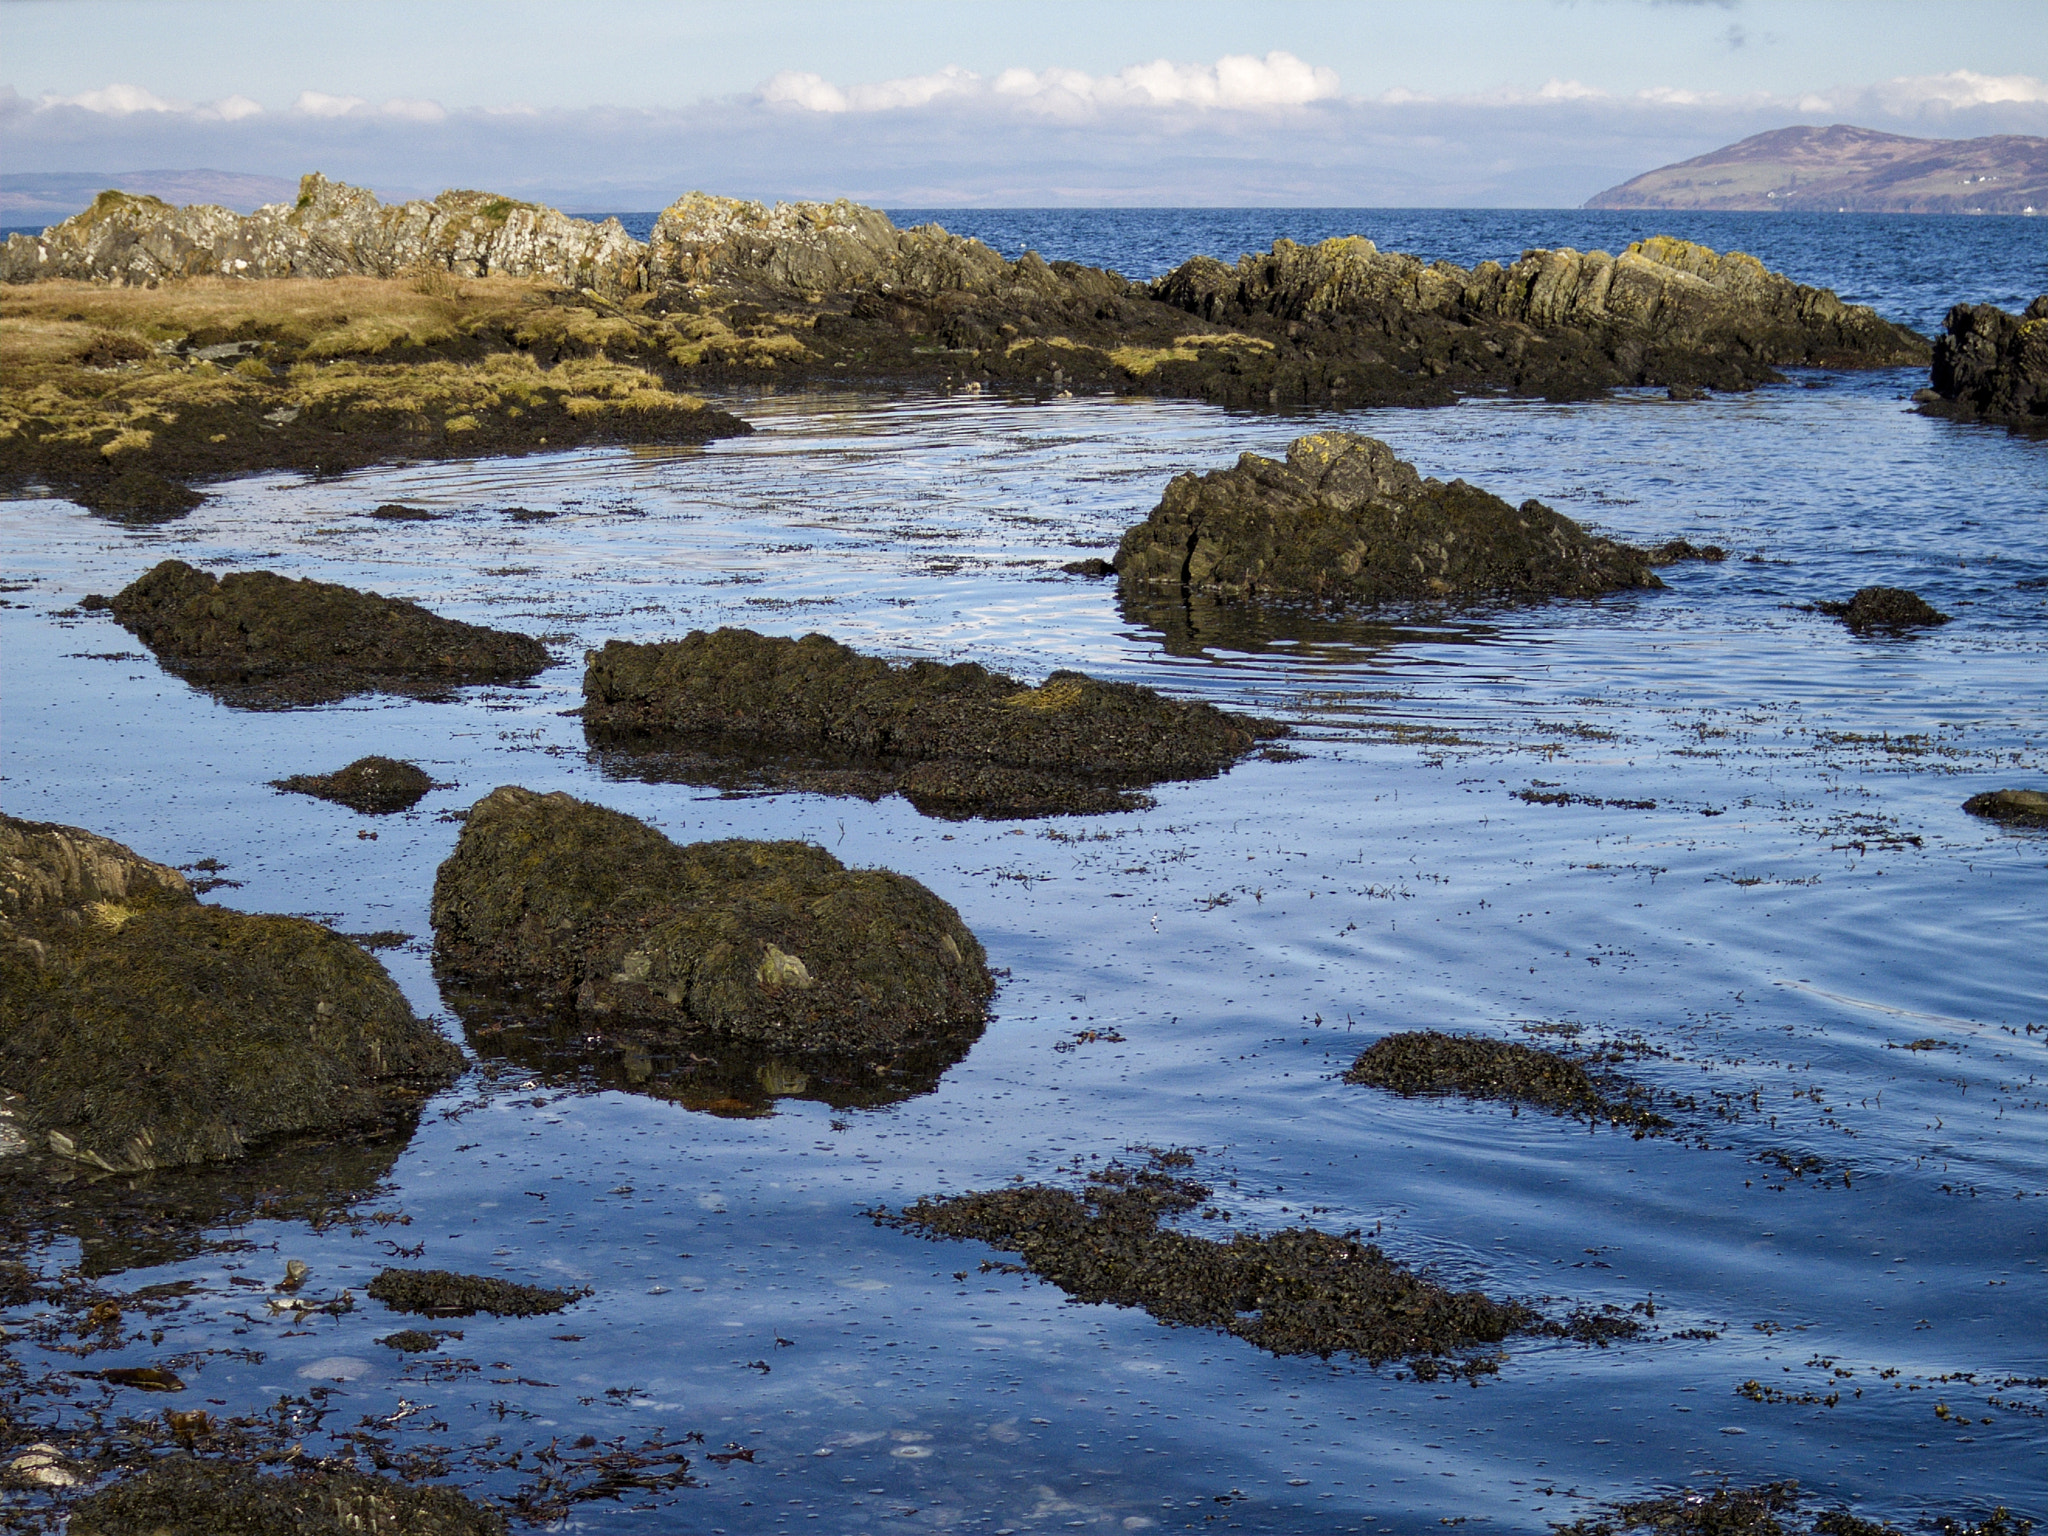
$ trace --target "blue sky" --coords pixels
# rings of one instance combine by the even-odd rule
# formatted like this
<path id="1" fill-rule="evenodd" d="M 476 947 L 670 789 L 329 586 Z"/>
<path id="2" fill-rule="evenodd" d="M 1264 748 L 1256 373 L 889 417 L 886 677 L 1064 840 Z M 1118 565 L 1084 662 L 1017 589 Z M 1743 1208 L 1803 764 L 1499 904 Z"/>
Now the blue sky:
<path id="1" fill-rule="evenodd" d="M 2048 130 L 2048 4 L 2016 0 L 1414 0 L 953 3 L 769 0 L 696 3 L 391 0 L 5 0 L 0 5 L 0 169 L 11 172 L 198 166 L 284 176 L 315 167 L 392 192 L 478 184 L 581 206 L 655 206 L 690 186 L 753 196 L 845 194 L 885 203 L 1571 203 L 1637 172 L 1785 123 L 1843 121 L 1933 137 Z"/>

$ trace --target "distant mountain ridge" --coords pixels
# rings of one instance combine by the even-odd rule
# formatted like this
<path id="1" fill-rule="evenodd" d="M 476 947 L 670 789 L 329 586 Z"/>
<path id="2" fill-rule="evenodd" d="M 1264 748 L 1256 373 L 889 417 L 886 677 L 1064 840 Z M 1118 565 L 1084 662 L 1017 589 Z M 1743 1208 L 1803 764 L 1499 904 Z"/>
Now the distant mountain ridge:
<path id="1" fill-rule="evenodd" d="M 292 201 L 299 191 L 296 179 L 202 169 L 161 169 L 119 172 L 0 173 L 0 226 L 14 227 L 59 222 L 87 207 L 100 191 L 113 187 L 133 194 L 154 196 L 174 205 L 213 204 L 246 214 L 265 204 Z"/>
<path id="2" fill-rule="evenodd" d="M 1963 140 L 1917 139 L 1838 123 L 1828 127 L 1793 127 L 1762 133 L 1690 160 L 1656 169 L 1596 195 L 1583 205 L 1587 209 L 1638 209 L 2013 214 L 2048 213 L 2048 138 L 2006 135 Z"/>

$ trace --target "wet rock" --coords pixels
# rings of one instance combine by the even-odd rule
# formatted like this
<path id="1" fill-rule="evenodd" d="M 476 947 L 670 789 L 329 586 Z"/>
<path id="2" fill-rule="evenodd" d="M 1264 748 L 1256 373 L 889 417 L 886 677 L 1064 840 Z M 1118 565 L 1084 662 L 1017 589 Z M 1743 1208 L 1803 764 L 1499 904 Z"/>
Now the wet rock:
<path id="1" fill-rule="evenodd" d="M 178 519 L 205 500 L 204 495 L 161 475 L 140 468 L 84 479 L 70 488 L 73 499 L 90 510 L 132 526 L 148 526 Z"/>
<path id="2" fill-rule="evenodd" d="M 591 1292 L 587 1289 L 560 1289 L 524 1285 L 499 1279 L 438 1270 L 409 1270 L 387 1267 L 369 1282 L 365 1294 L 393 1310 L 435 1317 L 470 1316 L 480 1312 L 501 1317 L 524 1317 L 556 1313 Z M 419 1346 L 407 1344 L 395 1346 L 409 1350 Z"/>
<path id="3" fill-rule="evenodd" d="M 1964 802 L 1963 808 L 1971 814 L 2013 826 L 2033 828 L 2048 828 L 2048 792 L 2025 789 L 2002 789 L 1975 794 Z"/>
<path id="4" fill-rule="evenodd" d="M 1231 470 L 1176 476 L 1150 517 L 1124 534 L 1114 565 L 1124 589 L 1179 588 L 1236 597 L 1287 597 L 1364 602 L 1441 599 L 1582 597 L 1663 585 L 1650 569 L 1657 555 L 1595 535 L 1537 501 L 1516 507 L 1465 482 L 1426 480 L 1378 440 L 1335 431 L 1295 439 L 1285 463 L 1246 453 Z"/>
<path id="5" fill-rule="evenodd" d="M 1954 306 L 1944 319 L 1944 334 L 1935 339 L 1930 378 L 1934 398 L 1920 402 L 1927 413 L 1992 422 L 2030 433 L 2048 432 L 2048 293 L 2035 298 L 2019 317 L 1989 304 Z"/>
<path id="6" fill-rule="evenodd" d="M 416 1329 L 405 1329 L 376 1340 L 380 1345 L 406 1353 L 419 1353 L 436 1351 L 441 1347 L 442 1339 L 440 1335 Z"/>
<path id="7" fill-rule="evenodd" d="M 731 840 L 679 846 L 635 818 L 558 793 L 544 795 L 507 785 L 476 803 L 436 881 L 432 910 L 438 967 L 457 980 L 522 986 L 541 1005 L 570 1003 L 589 1024 L 711 1031 L 786 1054 L 886 1051 L 980 1027 L 993 987 L 981 947 L 954 909 L 916 881 L 884 870 L 849 870 L 825 850 L 804 843 Z"/>
<path id="8" fill-rule="evenodd" d="M 373 689 L 430 694 L 458 684 L 522 680 L 544 669 L 551 661 L 544 646 L 534 638 L 439 617 L 419 605 L 308 578 L 293 579 L 262 571 L 237 572 L 218 578 L 178 560 L 164 560 L 111 599 L 113 617 L 153 651 L 166 668 L 232 703 L 254 705 L 322 702 Z"/>
<path id="9" fill-rule="evenodd" d="M 368 1134 L 385 1129 L 415 1109 L 422 1093 L 454 1078 L 460 1053 L 413 1013 L 381 965 L 356 945 L 304 919 L 246 914 L 199 903 L 179 876 L 89 832 L 0 817 L 0 1083 L 21 1097 L 21 1126 L 58 1156 L 107 1171 L 135 1171 L 237 1158 L 268 1140 L 297 1133 Z"/>
<path id="10" fill-rule="evenodd" d="M 375 519 L 387 521 L 428 522 L 438 520 L 441 515 L 428 509 L 414 507 L 398 503 L 385 503 L 373 508 L 368 515 Z"/>
<path id="11" fill-rule="evenodd" d="M 1075 575 L 1098 579 L 1116 574 L 1112 563 L 1095 556 L 1085 559 L 1067 563 L 1061 566 L 1061 571 L 1066 574 Z"/>
<path id="12" fill-rule="evenodd" d="M 1906 589 L 1875 586 L 1860 589 L 1846 602 L 1822 602 L 1816 605 L 1819 611 L 1838 618 L 1854 632 L 1888 631 L 1895 632 L 1913 628 L 1937 626 L 1951 621 L 1951 617 L 1936 610 L 1916 593 Z"/>
<path id="13" fill-rule="evenodd" d="M 341 769 L 323 775 L 295 775 L 270 782 L 279 790 L 314 796 L 370 815 L 390 814 L 411 809 L 434 786 L 431 778 L 414 764 L 377 755 L 360 758 Z"/>
<path id="14" fill-rule="evenodd" d="M 1648 562 L 1653 567 L 1693 561 L 1719 563 L 1727 559 L 1726 549 L 1716 545 L 1697 546 L 1683 539 L 1673 539 L 1644 551 Z"/>
<path id="15" fill-rule="evenodd" d="M 1160 1227 L 1162 1221 L 1201 1208 L 1214 1191 L 1177 1173 L 1190 1162 L 1185 1154 L 1167 1154 L 1144 1168 L 1113 1164 L 1089 1176 L 1080 1192 L 1032 1184 L 916 1202 L 897 1215 L 879 1213 L 878 1220 L 927 1237 L 980 1241 L 1020 1256 L 1027 1268 L 1082 1302 L 1138 1306 L 1165 1323 L 1222 1330 L 1276 1354 L 1353 1355 L 1376 1365 L 1406 1359 L 1419 1379 L 1496 1370 L 1495 1345 L 1541 1324 L 1539 1313 L 1517 1303 L 1494 1301 L 1478 1291 L 1453 1292 L 1392 1261 L 1375 1245 L 1300 1227 L 1219 1242 Z"/>
<path id="16" fill-rule="evenodd" d="M 1389 1034 L 1363 1052 L 1344 1075 L 1345 1082 L 1381 1088 L 1407 1097 L 1452 1095 L 1537 1106 L 1554 1113 L 1608 1121 L 1644 1132 L 1669 1128 L 1671 1121 L 1646 1109 L 1647 1093 L 1633 1084 L 1598 1083 L 1582 1064 L 1558 1053 L 1521 1044 L 1434 1031 L 1414 1031 Z"/>
<path id="17" fill-rule="evenodd" d="M 174 1454 L 86 1498 L 73 1509 L 68 1529 L 72 1536 L 507 1536 L 504 1516 L 446 1487 L 408 1484 L 333 1464 L 300 1465 L 282 1473 L 266 1473 L 253 1465 Z"/>
<path id="18" fill-rule="evenodd" d="M 1076 672 L 1056 672 L 1035 688 L 972 663 L 887 663 L 815 634 L 796 641 L 723 628 L 656 645 L 613 641 L 589 656 L 584 683 L 584 726 L 594 746 L 617 756 L 647 755 L 662 777 L 662 754 L 696 753 L 714 773 L 719 758 L 732 758 L 764 782 L 870 795 L 899 791 L 926 814 L 952 817 L 1045 815 L 1126 809 L 1146 803 L 1130 791 L 1161 780 L 1213 776 L 1280 727 L 1201 704 L 1176 701 L 1137 685 L 1101 682 Z"/>

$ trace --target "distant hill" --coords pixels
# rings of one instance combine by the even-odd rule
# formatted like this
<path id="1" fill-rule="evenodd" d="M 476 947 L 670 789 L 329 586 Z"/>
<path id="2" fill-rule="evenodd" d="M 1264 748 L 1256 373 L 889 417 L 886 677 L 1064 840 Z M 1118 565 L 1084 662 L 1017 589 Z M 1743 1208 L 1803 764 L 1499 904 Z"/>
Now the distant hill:
<path id="1" fill-rule="evenodd" d="M 0 226 L 46 225 L 62 221 L 88 206 L 99 192 L 112 187 L 132 193 L 153 195 L 177 206 L 198 203 L 217 204 L 246 215 L 265 203 L 293 201 L 299 193 L 297 180 L 205 169 L 176 170 L 162 169 L 120 172 L 0 173 Z"/>
<path id="2" fill-rule="evenodd" d="M 2004 135 L 1962 140 L 1917 139 L 1840 124 L 1823 128 L 1795 127 L 1763 133 L 1684 162 L 1656 169 L 1594 196 L 1584 206 L 1590 209 L 1778 210 L 1952 214 L 1991 213 L 2048 213 L 2048 138 Z"/>

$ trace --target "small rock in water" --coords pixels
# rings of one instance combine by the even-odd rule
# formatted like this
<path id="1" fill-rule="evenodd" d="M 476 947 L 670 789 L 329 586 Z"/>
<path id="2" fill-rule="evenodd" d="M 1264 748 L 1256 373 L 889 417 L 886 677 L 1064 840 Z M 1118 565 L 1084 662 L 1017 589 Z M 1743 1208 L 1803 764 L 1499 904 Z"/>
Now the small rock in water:
<path id="1" fill-rule="evenodd" d="M 394 1310 L 429 1316 L 469 1316 L 481 1311 L 499 1317 L 523 1317 L 557 1312 L 591 1292 L 587 1289 L 565 1290 L 524 1285 L 499 1279 L 438 1270 L 410 1270 L 387 1267 L 366 1286 L 367 1295 Z"/>
<path id="2" fill-rule="evenodd" d="M 2001 789 L 1972 795 L 1962 806 L 1968 813 L 2013 826 L 2048 829 L 2048 792 L 2026 789 Z"/>
<path id="3" fill-rule="evenodd" d="M 376 519 L 390 521 L 413 521 L 422 522 L 438 520 L 443 515 L 424 508 L 419 508 L 397 503 L 384 503 L 374 508 L 368 515 Z"/>
<path id="4" fill-rule="evenodd" d="M 378 755 L 367 755 L 334 772 L 321 775 L 295 775 L 271 781 L 272 787 L 288 792 L 304 794 L 336 803 L 365 814 L 390 814 L 411 809 L 433 786 L 433 780 L 414 764 Z"/>
<path id="5" fill-rule="evenodd" d="M 1846 602 L 1821 602 L 1817 606 L 1820 611 L 1840 619 L 1854 632 L 1863 633 L 1874 630 L 1895 631 L 1912 628 L 1937 626 L 1951 621 L 1952 617 L 1935 609 L 1916 593 L 1907 589 L 1873 586 L 1860 589 Z"/>

